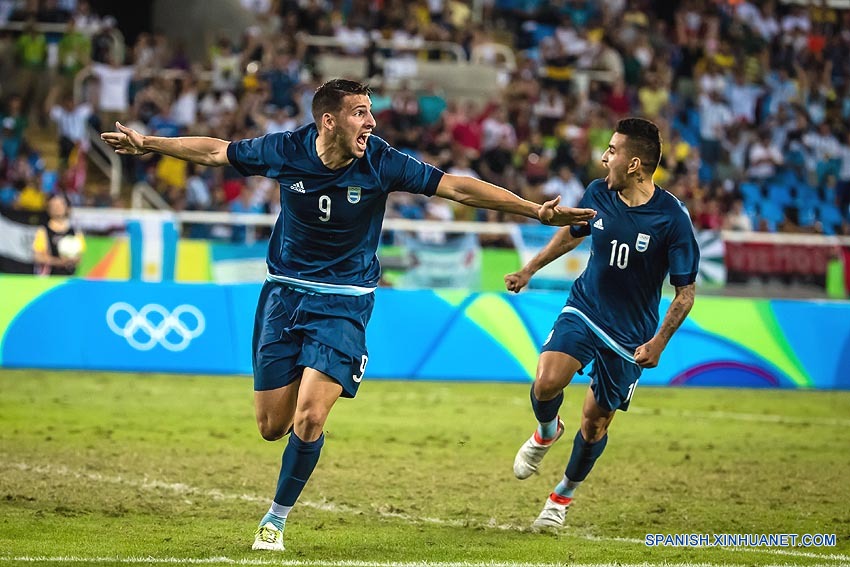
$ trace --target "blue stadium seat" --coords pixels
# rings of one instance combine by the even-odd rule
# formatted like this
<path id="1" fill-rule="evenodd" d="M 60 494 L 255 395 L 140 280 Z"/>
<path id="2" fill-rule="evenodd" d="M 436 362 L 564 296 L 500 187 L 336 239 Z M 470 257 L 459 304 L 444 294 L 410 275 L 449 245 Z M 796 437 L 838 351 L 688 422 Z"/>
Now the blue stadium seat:
<path id="1" fill-rule="evenodd" d="M 791 187 L 788 185 L 780 183 L 771 183 L 767 188 L 767 198 L 771 201 L 781 206 L 787 205 L 793 202 Z"/>
<path id="2" fill-rule="evenodd" d="M 842 223 L 842 216 L 838 208 L 834 204 L 822 203 L 818 209 L 818 218 L 823 223 L 825 230 L 828 225 L 834 228 Z"/>
<path id="3" fill-rule="evenodd" d="M 742 182 L 739 187 L 741 193 L 745 202 L 759 203 L 763 198 L 761 187 L 757 183 L 749 182 Z"/>
<path id="4" fill-rule="evenodd" d="M 816 189 L 805 183 L 799 182 L 795 186 L 796 196 L 793 203 L 800 208 L 813 207 L 820 203 L 820 198 Z"/>
<path id="5" fill-rule="evenodd" d="M 815 206 L 809 205 L 803 205 L 799 207 L 798 219 L 800 226 L 809 227 L 813 225 L 817 219 L 817 211 Z"/>
<path id="6" fill-rule="evenodd" d="M 782 221 L 784 217 L 783 207 L 777 203 L 769 200 L 761 203 L 760 208 L 760 216 L 770 223 L 778 223 Z"/>
<path id="7" fill-rule="evenodd" d="M 698 132 L 700 127 L 700 117 L 698 109 L 694 107 L 687 109 L 687 123 L 690 128 L 692 128 Z"/>

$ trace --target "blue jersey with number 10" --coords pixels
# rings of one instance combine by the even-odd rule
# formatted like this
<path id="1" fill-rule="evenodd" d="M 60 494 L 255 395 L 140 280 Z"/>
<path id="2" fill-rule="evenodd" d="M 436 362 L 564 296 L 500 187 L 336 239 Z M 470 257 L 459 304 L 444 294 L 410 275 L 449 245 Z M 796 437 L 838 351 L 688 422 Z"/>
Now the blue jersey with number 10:
<path id="1" fill-rule="evenodd" d="M 632 359 L 635 349 L 653 337 L 658 325 L 658 311 L 663 280 L 669 272 L 672 286 L 684 286 L 694 282 L 698 271 L 699 251 L 687 209 L 675 196 L 656 186 L 654 194 L 647 203 L 634 207 L 627 206 L 615 191 L 609 190 L 604 180 L 598 179 L 589 184 L 578 206 L 595 209 L 598 215 L 585 226 L 575 226 L 570 229 L 574 237 L 592 236 L 591 255 L 585 270 L 573 285 L 565 309 L 578 315 L 611 347 L 625 358 Z"/>
<path id="2" fill-rule="evenodd" d="M 257 138 L 232 142 L 227 149 L 228 161 L 243 175 L 259 175 L 275 179 L 280 183 L 281 211 L 270 239 L 267 261 L 270 279 L 317 292 L 359 295 L 370 292 L 376 287 L 380 277 L 380 266 L 376 254 L 388 193 L 396 191 L 433 195 L 443 175 L 442 171 L 398 151 L 376 136 L 369 136 L 364 156 L 337 170 L 327 169 L 316 152 L 317 127 L 314 123 L 292 132 L 273 133 Z"/>

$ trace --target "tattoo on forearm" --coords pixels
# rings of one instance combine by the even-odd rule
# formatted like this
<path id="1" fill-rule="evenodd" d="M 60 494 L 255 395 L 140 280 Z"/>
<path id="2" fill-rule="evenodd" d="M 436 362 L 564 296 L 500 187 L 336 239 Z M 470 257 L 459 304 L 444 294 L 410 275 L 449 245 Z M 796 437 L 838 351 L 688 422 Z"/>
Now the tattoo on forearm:
<path id="1" fill-rule="evenodd" d="M 665 317 L 658 335 L 663 337 L 666 343 L 678 329 L 686 318 L 694 303 L 695 289 L 694 283 L 677 289 L 677 293 L 668 310 Z"/>

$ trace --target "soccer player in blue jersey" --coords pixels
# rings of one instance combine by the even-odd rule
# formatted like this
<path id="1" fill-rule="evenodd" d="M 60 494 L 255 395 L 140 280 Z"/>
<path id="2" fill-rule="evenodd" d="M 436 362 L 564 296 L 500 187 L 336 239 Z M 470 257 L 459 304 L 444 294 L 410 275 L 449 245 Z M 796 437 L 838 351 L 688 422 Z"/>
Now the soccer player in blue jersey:
<path id="1" fill-rule="evenodd" d="M 375 126 L 367 85 L 337 78 L 318 87 L 311 107 L 315 123 L 296 130 L 232 142 L 206 137 L 147 137 L 116 122 L 117 132 L 102 133 L 102 138 L 120 154 L 135 155 L 156 152 L 207 166 L 231 165 L 244 175 L 263 175 L 280 182 L 282 209 L 272 232 L 267 259 L 268 275 L 259 297 L 254 326 L 253 359 L 256 419 L 262 437 L 273 442 L 290 432 L 272 505 L 257 527 L 253 549 L 283 550 L 284 522 L 316 465 L 324 442 L 323 426 L 338 397 L 354 398 L 369 361 L 364 337 L 380 275 L 380 267 L 376 254 L 388 193 L 396 191 L 436 195 L 468 205 L 523 215 L 551 225 L 586 224 L 596 211 L 557 206 L 558 199 L 538 205 L 501 188 L 469 177 L 450 175 L 395 150 L 372 133 Z"/>
<path id="2" fill-rule="evenodd" d="M 608 429 L 617 409 L 627 411 L 643 368 L 654 368 L 668 343 L 693 306 L 699 251 L 687 209 L 677 198 L 654 184 L 652 178 L 661 157 L 661 140 L 657 125 L 644 119 L 630 118 L 620 121 L 601 160 L 609 174 L 590 183 L 579 205 L 599 211 L 588 225 L 562 228 L 520 271 L 504 276 L 508 291 L 519 292 L 539 269 L 574 249 L 586 236 L 591 236 L 592 252 L 586 269 L 575 282 L 564 306 L 543 346 L 530 396 L 538 428 L 519 450 L 514 461 L 514 476 L 523 480 L 536 472 L 546 452 L 564 434 L 564 425 L 558 414 L 566 385 L 592 361 L 591 382 L 584 399 L 580 428 L 574 437 L 572 451 L 562 481 L 554 488 L 533 525 L 538 528 L 562 526 L 576 489 L 583 482 L 606 446 Z M 668 273 L 676 294 L 659 329 L 658 313 L 662 284 Z"/>

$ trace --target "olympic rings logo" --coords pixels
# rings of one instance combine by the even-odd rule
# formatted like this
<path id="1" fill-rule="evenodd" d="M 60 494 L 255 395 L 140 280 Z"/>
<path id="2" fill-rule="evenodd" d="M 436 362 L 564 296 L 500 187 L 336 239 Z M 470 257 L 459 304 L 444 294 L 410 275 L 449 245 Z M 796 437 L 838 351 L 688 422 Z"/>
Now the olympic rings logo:
<path id="1" fill-rule="evenodd" d="M 185 304 L 180 305 L 171 312 L 160 304 L 147 304 L 138 311 L 131 305 L 124 302 L 115 302 L 106 311 L 106 322 L 112 332 L 125 338 L 131 347 L 140 351 L 148 351 L 159 345 L 172 352 L 179 352 L 185 350 L 193 339 L 198 337 L 205 331 L 205 319 L 202 312 L 196 306 Z"/>

